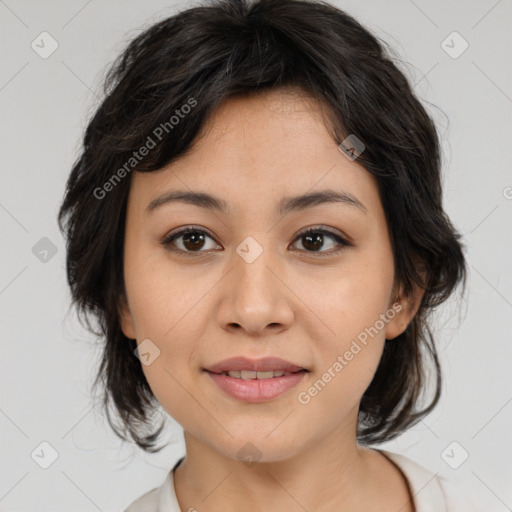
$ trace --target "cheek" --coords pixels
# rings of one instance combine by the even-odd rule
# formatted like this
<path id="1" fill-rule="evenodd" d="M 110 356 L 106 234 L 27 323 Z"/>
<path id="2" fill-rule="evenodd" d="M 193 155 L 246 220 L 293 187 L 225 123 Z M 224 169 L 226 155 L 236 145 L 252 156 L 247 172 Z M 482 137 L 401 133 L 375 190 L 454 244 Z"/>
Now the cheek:
<path id="1" fill-rule="evenodd" d="M 185 269 L 171 259 L 164 249 L 149 245 L 136 249 L 127 255 L 125 262 L 125 280 L 127 293 L 130 300 L 130 308 L 135 321 L 139 328 L 138 337 L 146 337 L 158 339 L 168 339 L 181 325 L 184 319 L 186 322 L 191 312 L 201 308 L 201 300 L 212 286 L 211 281 L 201 265 L 196 265 Z"/>
<path id="2" fill-rule="evenodd" d="M 319 429 L 315 424 L 318 418 L 322 418 L 323 425 L 320 430 L 327 432 L 343 423 L 348 418 L 357 418 L 357 412 L 362 397 L 372 380 L 381 358 L 385 341 L 384 330 L 374 330 L 370 328 L 359 328 L 365 324 L 364 318 L 373 318 L 367 313 L 356 320 L 352 317 L 344 316 L 345 320 L 338 323 L 338 334 L 333 341 L 319 341 L 317 347 L 318 363 L 305 386 L 300 389 L 297 399 L 303 412 L 304 425 L 310 429 Z"/>
<path id="3" fill-rule="evenodd" d="M 381 259 L 380 264 L 372 259 L 365 260 L 356 255 L 351 261 L 345 261 L 339 267 L 297 278 L 294 284 L 294 291 L 298 297 L 302 298 L 306 306 L 303 311 L 312 319 L 309 325 L 311 339 L 337 350 L 343 349 L 362 333 L 370 329 L 376 338 L 375 328 L 379 331 L 379 335 L 384 336 L 385 330 L 379 319 L 387 310 L 393 282 L 393 273 L 392 260 L 386 261 Z"/>
<path id="4" fill-rule="evenodd" d="M 300 291 L 296 293 L 307 298 L 307 306 L 314 313 L 312 322 L 308 326 L 310 339 L 314 340 L 317 357 L 316 372 L 317 384 L 306 394 L 313 399 L 316 393 L 323 395 L 318 401 L 325 407 L 331 407 L 339 411 L 343 406 L 351 407 L 356 406 L 371 381 L 379 363 L 385 343 L 386 315 L 393 279 L 392 259 L 381 253 L 379 263 L 376 257 L 356 257 L 352 262 L 333 270 L 332 275 L 319 277 L 316 283 L 311 280 L 302 283 Z"/>
<path id="5" fill-rule="evenodd" d="M 163 359 L 167 357 L 163 353 L 159 362 L 155 361 L 152 365 L 143 368 L 144 374 L 153 393 L 161 406 L 171 417 L 188 431 L 200 437 L 204 426 L 211 424 L 215 409 L 208 404 L 203 405 L 204 401 L 197 393 L 191 382 L 189 374 L 179 372 L 180 364 L 170 368 Z"/>

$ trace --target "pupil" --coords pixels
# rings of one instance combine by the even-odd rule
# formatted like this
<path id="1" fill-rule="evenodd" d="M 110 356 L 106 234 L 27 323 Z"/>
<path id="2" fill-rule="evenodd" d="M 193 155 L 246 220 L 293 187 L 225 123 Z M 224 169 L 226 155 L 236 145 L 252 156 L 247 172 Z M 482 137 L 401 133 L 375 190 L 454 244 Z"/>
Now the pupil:
<path id="1" fill-rule="evenodd" d="M 183 241 L 186 248 L 190 250 L 200 249 L 204 243 L 204 234 L 199 234 L 196 232 L 191 233 L 187 233 L 183 235 Z"/>
<path id="2" fill-rule="evenodd" d="M 311 248 L 307 246 L 309 244 L 313 245 L 312 250 L 316 251 L 320 249 L 322 245 L 323 241 L 323 235 L 319 233 L 318 233 L 314 235 L 308 234 L 304 236 L 306 243 L 305 241 L 304 246 L 307 248 Z"/>
<path id="3" fill-rule="evenodd" d="M 192 250 L 196 250 L 202 248 L 204 241 L 204 235 L 196 232 L 191 233 L 187 233 L 183 235 L 184 244 L 187 249 Z M 306 248 L 314 251 L 318 251 L 321 247 L 323 243 L 323 235 L 319 233 L 314 234 L 310 234 L 304 235 L 304 241 L 303 243 Z"/>

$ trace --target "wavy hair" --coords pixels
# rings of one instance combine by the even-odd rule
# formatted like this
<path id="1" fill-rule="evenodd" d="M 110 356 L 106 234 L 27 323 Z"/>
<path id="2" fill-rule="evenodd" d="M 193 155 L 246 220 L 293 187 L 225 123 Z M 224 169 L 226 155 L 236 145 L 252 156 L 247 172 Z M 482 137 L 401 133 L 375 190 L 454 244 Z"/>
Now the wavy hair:
<path id="1" fill-rule="evenodd" d="M 416 283 L 425 290 L 419 309 L 405 331 L 392 341 L 387 340 L 377 372 L 361 400 L 357 433 L 359 442 L 369 444 L 390 440 L 423 418 L 438 402 L 441 389 L 440 365 L 428 319 L 430 313 L 446 300 L 460 281 L 466 282 L 466 264 L 460 237 L 442 208 L 440 144 L 436 126 L 393 59 L 392 50 L 347 13 L 321 0 L 210 0 L 153 24 L 130 42 L 109 69 L 105 79 L 103 99 L 88 122 L 79 156 L 72 168 L 58 216 L 59 226 L 66 238 L 66 272 L 74 303 L 82 320 L 105 342 L 94 386 L 102 385 L 102 401 L 109 423 L 118 436 L 150 452 L 162 450 L 154 447 L 164 423 L 155 432 L 149 418 L 159 405 L 134 354 L 136 342 L 125 337 L 120 327 L 120 305 L 126 298 L 123 276 L 123 250 L 126 208 L 132 170 L 152 173 L 187 153 L 209 117 L 222 102 L 231 97 L 271 89 L 291 87 L 302 91 L 326 108 L 326 125 L 337 144 L 353 133 L 366 147 L 357 161 L 377 179 L 379 192 L 389 227 L 394 258 L 395 277 L 408 296 Z M 167 131 L 147 156 L 134 162 L 134 153 L 155 135 L 156 126 Z M 427 368 L 430 364 L 434 371 L 434 394 L 426 404 L 421 398 L 429 383 Z M 192 97 L 196 103 L 174 128 L 171 120 Z M 114 406 L 118 422 L 111 416 L 109 404 Z M 90 318 L 98 320 L 96 330 L 91 326 Z"/>

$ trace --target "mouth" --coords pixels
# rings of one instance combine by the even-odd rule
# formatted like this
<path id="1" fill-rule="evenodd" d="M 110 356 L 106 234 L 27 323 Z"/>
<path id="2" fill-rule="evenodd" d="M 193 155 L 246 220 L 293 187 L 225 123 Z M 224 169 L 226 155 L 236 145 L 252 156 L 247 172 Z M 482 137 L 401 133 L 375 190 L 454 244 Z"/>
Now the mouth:
<path id="1" fill-rule="evenodd" d="M 262 371 L 240 370 L 233 370 L 221 372 L 213 372 L 206 370 L 209 374 L 210 373 L 217 375 L 223 375 L 228 376 L 232 378 L 246 380 L 263 380 L 282 377 L 302 372 L 306 372 L 309 370 L 301 369 L 291 372 L 282 370 Z"/>
<path id="2" fill-rule="evenodd" d="M 252 379 L 264 379 L 282 376 L 300 371 L 309 371 L 307 368 L 295 363 L 276 357 L 266 357 L 258 359 L 251 359 L 244 356 L 236 356 L 203 368 L 203 370 L 216 374 L 226 374 L 233 378 Z"/>
<path id="3" fill-rule="evenodd" d="M 272 357 L 256 360 L 249 359 L 242 356 L 229 359 L 202 369 L 223 393 L 242 402 L 257 403 L 269 401 L 284 394 L 299 384 L 310 370 L 279 358 Z"/>
<path id="4" fill-rule="evenodd" d="M 217 389 L 221 391 L 224 395 L 243 403 L 256 404 L 264 402 L 268 402 L 286 394 L 300 383 L 305 377 L 308 372 L 303 369 L 293 372 L 285 372 L 281 370 L 269 372 L 241 371 L 232 370 L 228 372 L 216 373 L 205 371 L 206 374 L 214 384 Z M 236 375 L 240 374 L 240 377 L 236 376 L 232 377 L 229 373 Z M 264 378 L 258 378 L 259 373 Z M 248 378 L 242 375 L 248 375 Z M 256 377 L 252 376 L 256 373 Z"/>

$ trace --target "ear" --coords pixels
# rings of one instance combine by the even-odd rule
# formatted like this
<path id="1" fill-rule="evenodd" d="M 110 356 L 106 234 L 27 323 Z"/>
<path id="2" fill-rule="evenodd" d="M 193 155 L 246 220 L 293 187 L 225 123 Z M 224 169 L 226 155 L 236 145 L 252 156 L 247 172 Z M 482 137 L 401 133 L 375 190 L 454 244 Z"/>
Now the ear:
<path id="1" fill-rule="evenodd" d="M 119 316 L 121 328 L 125 336 L 130 339 L 136 339 L 134 324 L 132 315 L 128 305 L 126 297 L 123 295 L 120 300 L 119 306 L 118 308 L 119 312 Z"/>
<path id="2" fill-rule="evenodd" d="M 387 322 L 385 339 L 392 340 L 404 332 L 414 317 L 420 306 L 425 290 L 416 284 L 413 284 L 413 292 L 408 296 L 404 296 L 402 288 L 399 292 L 400 293 L 392 295 L 396 298 L 392 301 L 390 301 L 389 308 L 396 312 L 393 318 L 389 315 L 390 320 Z"/>

